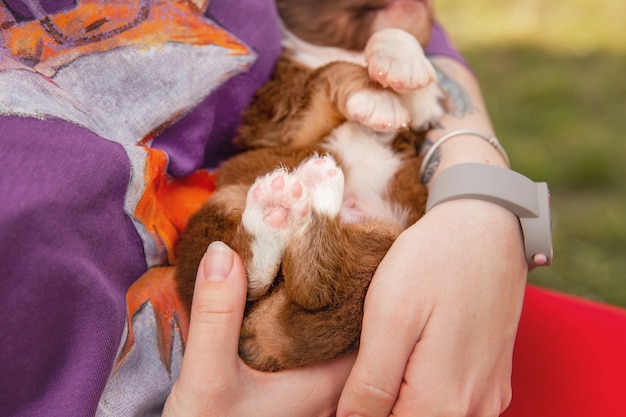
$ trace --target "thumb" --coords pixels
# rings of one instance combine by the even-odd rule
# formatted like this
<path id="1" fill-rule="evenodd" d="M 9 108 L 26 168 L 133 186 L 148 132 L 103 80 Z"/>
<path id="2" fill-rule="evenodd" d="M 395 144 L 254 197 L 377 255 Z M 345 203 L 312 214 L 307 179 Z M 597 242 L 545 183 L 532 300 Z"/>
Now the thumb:
<path id="1" fill-rule="evenodd" d="M 180 374 L 179 382 L 185 384 L 189 383 L 194 387 L 207 387 L 208 380 L 222 387 L 228 384 L 227 378 L 235 376 L 238 365 L 238 343 L 246 297 L 247 283 L 243 265 L 240 258 L 235 252 L 222 242 L 212 242 L 200 263 L 196 280 L 191 312 L 188 338 Z"/>

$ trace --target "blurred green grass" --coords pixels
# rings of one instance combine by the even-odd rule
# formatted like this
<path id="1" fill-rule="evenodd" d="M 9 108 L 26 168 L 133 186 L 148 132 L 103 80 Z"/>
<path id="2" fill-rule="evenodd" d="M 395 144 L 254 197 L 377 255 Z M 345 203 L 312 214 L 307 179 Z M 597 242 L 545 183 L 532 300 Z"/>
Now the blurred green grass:
<path id="1" fill-rule="evenodd" d="M 529 274 L 529 282 L 596 300 L 626 307 L 626 31 L 623 27 L 626 5 L 624 1 L 557 0 L 550 2 L 539 0 L 475 0 L 469 3 L 458 0 L 436 0 L 437 15 L 474 70 L 480 82 L 498 136 L 509 153 L 514 169 L 538 181 L 548 181 L 552 194 L 555 258 L 552 267 L 536 269 Z"/>

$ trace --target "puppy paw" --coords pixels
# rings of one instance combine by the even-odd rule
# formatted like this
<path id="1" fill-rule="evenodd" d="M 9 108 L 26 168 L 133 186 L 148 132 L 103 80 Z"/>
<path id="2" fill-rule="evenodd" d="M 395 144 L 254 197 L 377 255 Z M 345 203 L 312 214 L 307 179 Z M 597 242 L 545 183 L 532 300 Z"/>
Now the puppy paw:
<path id="1" fill-rule="evenodd" d="M 244 217 L 244 225 L 249 232 L 256 235 L 270 232 L 277 233 L 289 232 L 303 223 L 309 213 L 309 204 L 305 189 L 297 177 L 283 169 L 277 169 L 267 175 L 258 178 L 248 192 Z"/>
<path id="2" fill-rule="evenodd" d="M 392 92 L 387 90 L 366 89 L 355 92 L 346 101 L 347 115 L 348 120 L 356 121 L 378 132 L 391 132 L 407 126 L 409 121 L 409 113 L 402 99 Z"/>
<path id="3" fill-rule="evenodd" d="M 304 161 L 297 169 L 296 174 L 310 193 L 311 206 L 313 211 L 333 217 L 338 215 L 342 204 L 344 188 L 344 177 L 342 169 L 339 167 L 333 157 L 329 155 L 315 156 Z"/>
<path id="4" fill-rule="evenodd" d="M 426 57 L 420 44 L 413 36 L 399 29 L 385 29 L 375 33 L 369 40 L 365 50 L 370 78 L 384 86 L 399 92 L 406 92 L 426 87 L 436 80 L 436 73 L 431 63 Z"/>
<path id="5" fill-rule="evenodd" d="M 427 129 L 435 125 L 445 112 L 443 105 L 443 93 L 437 84 L 432 84 L 424 88 L 401 94 L 411 118 L 410 124 L 411 128 L 418 131 Z"/>
<path id="6" fill-rule="evenodd" d="M 277 169 L 267 175 L 258 178 L 248 191 L 245 208 L 242 217 L 242 227 L 251 235 L 250 246 L 251 256 L 246 266 L 248 274 L 248 300 L 259 299 L 266 292 L 273 282 L 278 272 L 283 254 L 289 240 L 298 229 L 310 222 L 310 206 L 308 192 L 296 175 L 284 169 Z"/>

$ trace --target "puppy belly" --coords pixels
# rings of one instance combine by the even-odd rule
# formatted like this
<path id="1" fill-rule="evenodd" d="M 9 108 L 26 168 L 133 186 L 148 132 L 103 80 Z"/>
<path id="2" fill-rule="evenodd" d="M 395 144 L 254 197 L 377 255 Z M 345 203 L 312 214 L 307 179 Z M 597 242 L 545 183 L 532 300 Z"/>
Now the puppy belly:
<path id="1" fill-rule="evenodd" d="M 346 223 L 355 223 L 365 220 L 374 220 L 391 223 L 405 228 L 407 223 L 406 213 L 399 207 L 387 199 L 391 182 L 403 163 L 399 156 L 390 148 L 389 142 L 393 139 L 393 135 L 373 131 L 353 122 L 346 122 L 333 131 L 326 141 L 325 149 L 337 156 L 344 170 L 345 180 L 344 202 L 341 212 L 342 220 Z"/>

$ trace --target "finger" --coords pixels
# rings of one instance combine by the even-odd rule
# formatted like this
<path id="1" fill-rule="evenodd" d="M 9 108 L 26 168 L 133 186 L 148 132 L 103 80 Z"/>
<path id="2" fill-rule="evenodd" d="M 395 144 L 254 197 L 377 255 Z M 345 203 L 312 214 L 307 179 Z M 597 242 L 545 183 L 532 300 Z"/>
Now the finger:
<path id="1" fill-rule="evenodd" d="M 464 311 L 458 312 L 448 309 L 434 311 L 429 318 L 428 328 L 424 331 L 409 360 L 397 401 L 393 409 L 394 415 L 402 416 L 411 415 L 498 415 L 503 412 L 510 400 L 510 382 L 512 357 L 515 335 L 515 324 L 508 330 L 492 330 L 489 316 L 494 316 L 493 311 L 503 311 L 495 306 L 491 306 L 482 311 L 475 311 L 471 315 Z M 479 304 L 489 303 L 484 296 Z M 502 297 L 512 304 L 511 297 Z M 505 312 L 495 316 L 506 316 Z"/>
<path id="2" fill-rule="evenodd" d="M 228 378 L 236 378 L 238 366 L 238 341 L 245 303 L 247 284 L 243 265 L 238 255 L 223 243 L 214 241 L 209 247 L 200 263 L 195 286 L 191 312 L 189 333 L 181 370 L 180 382 L 196 387 L 203 386 L 206 390 L 208 383 L 223 388 L 228 386 Z"/>
<path id="3" fill-rule="evenodd" d="M 404 343 L 400 338 L 393 335 L 382 333 L 383 323 L 369 323 L 362 333 L 361 346 L 357 359 L 342 394 L 338 410 L 338 416 L 346 416 L 354 414 L 366 417 L 388 416 L 396 400 L 408 356 L 410 355 L 410 350 L 404 346 L 400 354 L 398 348 Z M 378 333 L 378 338 L 371 336 Z M 389 354 L 395 351 L 396 355 Z M 389 322 L 386 326 L 392 326 Z"/>
<path id="4" fill-rule="evenodd" d="M 258 390 L 250 396 L 255 395 L 253 405 L 258 410 L 263 409 L 274 410 L 275 415 L 296 416 L 334 416 L 336 412 L 338 401 L 355 359 L 355 354 L 338 358 L 327 363 L 309 367 L 289 370 L 271 374 L 255 372 L 252 377 L 258 384 L 250 384 L 250 386 L 262 386 L 264 390 Z M 251 408 L 250 413 L 241 415 L 253 415 L 255 410 Z M 281 401 L 276 400 L 281 397 Z"/>
<path id="5" fill-rule="evenodd" d="M 364 416 L 388 416 L 397 398 L 407 362 L 420 334 L 419 322 L 412 312 L 413 301 L 404 299 L 406 294 L 401 293 L 391 280 L 382 277 L 397 277 L 399 272 L 387 267 L 388 263 L 383 260 L 374 279 L 381 278 L 373 283 L 368 292 L 365 306 L 360 347 L 355 364 L 340 399 L 337 416 L 347 416 L 353 414 Z"/>
<path id="6" fill-rule="evenodd" d="M 459 357 L 464 352 L 451 352 L 449 345 L 439 345 L 437 337 L 432 337 L 426 329 L 420 342 L 415 348 L 407 365 L 402 385 L 396 402 L 393 408 L 392 416 L 421 415 L 467 415 L 463 413 L 454 413 L 463 410 L 465 405 L 461 402 L 468 397 L 464 392 L 456 392 L 459 387 L 454 377 L 458 377 Z M 452 334 L 444 340 L 453 341 L 456 335 Z M 435 336 L 442 337 L 446 334 L 441 333 Z"/>
<path id="7" fill-rule="evenodd" d="M 447 341 L 452 341 L 458 334 L 443 332 L 435 337 L 427 336 L 417 345 L 409 362 L 401 388 L 391 416 L 428 415 L 498 416 L 504 410 L 501 395 L 507 387 L 506 378 L 502 379 L 494 378 L 490 371 L 494 371 L 494 366 L 481 363 L 482 358 L 476 357 L 463 351 L 463 346 L 471 346 L 469 342 L 454 346 L 440 341 L 439 337 L 449 334 Z M 510 378 L 510 373 L 503 372 Z"/>

